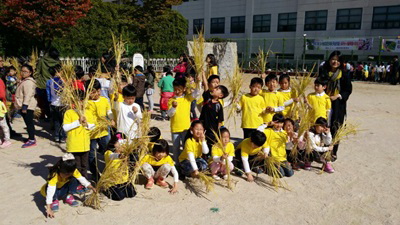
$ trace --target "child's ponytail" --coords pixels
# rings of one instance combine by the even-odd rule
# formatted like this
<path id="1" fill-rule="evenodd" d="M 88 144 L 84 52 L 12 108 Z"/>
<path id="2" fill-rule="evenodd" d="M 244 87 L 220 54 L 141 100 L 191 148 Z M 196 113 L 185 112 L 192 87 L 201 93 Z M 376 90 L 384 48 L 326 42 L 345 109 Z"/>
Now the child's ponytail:
<path id="1" fill-rule="evenodd" d="M 49 175 L 47 181 L 51 180 L 56 174 L 61 173 L 72 173 L 77 169 L 76 162 L 74 156 L 70 153 L 66 153 L 54 166 L 49 169 Z"/>

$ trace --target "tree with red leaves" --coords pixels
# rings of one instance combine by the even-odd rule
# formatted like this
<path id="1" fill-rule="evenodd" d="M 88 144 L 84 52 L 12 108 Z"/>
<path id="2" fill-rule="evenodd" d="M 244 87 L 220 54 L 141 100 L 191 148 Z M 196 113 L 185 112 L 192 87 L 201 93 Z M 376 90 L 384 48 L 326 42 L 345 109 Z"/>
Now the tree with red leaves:
<path id="1" fill-rule="evenodd" d="M 0 12 L 0 22 L 5 26 L 16 29 L 31 37 L 36 39 L 42 43 L 43 47 L 49 47 L 54 38 L 63 36 L 72 26 L 76 25 L 78 19 L 84 17 L 91 7 L 91 0 L 2 0 L 3 5 Z"/>

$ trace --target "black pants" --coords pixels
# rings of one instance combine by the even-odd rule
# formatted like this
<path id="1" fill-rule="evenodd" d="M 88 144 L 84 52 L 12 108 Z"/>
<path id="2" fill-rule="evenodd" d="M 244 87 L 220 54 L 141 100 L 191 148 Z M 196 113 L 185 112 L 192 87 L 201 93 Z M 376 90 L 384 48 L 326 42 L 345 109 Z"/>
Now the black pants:
<path id="1" fill-rule="evenodd" d="M 264 164 L 263 160 L 259 160 L 255 161 L 256 156 L 257 158 L 257 153 L 256 155 L 249 155 L 248 158 L 249 165 L 250 169 L 252 169 L 258 167 L 265 165 Z M 241 149 L 239 149 L 235 151 L 235 157 L 233 161 L 234 165 L 241 170 L 244 170 L 242 158 L 241 153 Z"/>
<path id="2" fill-rule="evenodd" d="M 45 119 L 47 115 L 47 118 L 51 118 L 50 107 L 50 103 L 48 102 L 47 93 L 46 89 L 41 89 L 37 88 L 36 90 L 37 96 L 38 106 L 41 110 L 41 114 L 40 119 Z"/>
<path id="3" fill-rule="evenodd" d="M 85 152 L 77 152 L 71 153 L 74 155 L 77 167 L 77 168 L 82 175 L 83 176 L 86 178 L 88 178 L 87 173 L 89 163 L 89 151 Z"/>
<path id="4" fill-rule="evenodd" d="M 243 129 L 244 139 L 249 138 L 250 137 L 252 132 L 256 130 L 257 129 L 242 128 Z"/>
<path id="5" fill-rule="evenodd" d="M 120 201 L 124 199 L 125 198 L 131 198 L 135 196 L 136 196 L 136 192 L 132 184 L 130 182 L 129 184 L 125 183 L 124 184 L 120 184 L 113 186 L 107 190 L 104 194 L 109 198 L 116 201 Z"/>
<path id="6" fill-rule="evenodd" d="M 27 110 L 26 114 L 21 112 L 21 114 L 27 127 L 27 131 L 29 136 L 29 140 L 35 140 L 35 134 L 34 117 L 34 111 L 32 110 Z"/>
<path id="7" fill-rule="evenodd" d="M 60 106 L 55 106 L 51 105 L 51 109 L 53 122 L 54 126 L 54 133 L 53 138 L 61 140 L 66 138 L 66 135 L 62 127 L 65 110 L 64 107 Z"/>

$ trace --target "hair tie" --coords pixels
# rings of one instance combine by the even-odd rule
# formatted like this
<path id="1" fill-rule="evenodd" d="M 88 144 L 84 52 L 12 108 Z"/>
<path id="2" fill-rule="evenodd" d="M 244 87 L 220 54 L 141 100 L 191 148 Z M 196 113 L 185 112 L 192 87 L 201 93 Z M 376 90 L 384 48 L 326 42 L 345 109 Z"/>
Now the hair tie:
<path id="1" fill-rule="evenodd" d="M 63 155 L 62 158 L 63 161 L 72 160 L 73 160 L 76 158 L 72 155 L 74 154 L 68 153 L 67 153 Z"/>

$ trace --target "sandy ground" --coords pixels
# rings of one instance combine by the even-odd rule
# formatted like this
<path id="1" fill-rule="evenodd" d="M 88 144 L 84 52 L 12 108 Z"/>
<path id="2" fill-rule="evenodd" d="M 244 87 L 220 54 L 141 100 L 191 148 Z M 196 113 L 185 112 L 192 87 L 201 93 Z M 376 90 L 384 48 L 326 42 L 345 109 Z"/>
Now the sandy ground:
<path id="1" fill-rule="evenodd" d="M 1 181 L 0 190 L 0 224 L 182 224 L 393 224 L 400 224 L 400 159 L 398 151 L 400 128 L 400 107 L 399 102 L 400 86 L 394 86 L 353 82 L 354 91 L 348 103 L 348 119 L 360 122 L 362 131 L 355 137 L 341 144 L 337 161 L 333 164 L 336 170 L 334 174 L 319 174 L 319 166 L 310 171 L 300 171 L 290 178 L 285 178 L 290 190 L 280 189 L 276 191 L 269 187 L 247 182 L 241 178 L 235 177 L 237 184 L 233 192 L 217 185 L 214 192 L 207 194 L 194 194 L 185 183 L 179 182 L 179 194 L 169 195 L 167 190 L 156 187 L 150 191 L 144 189 L 142 185 L 138 185 L 138 193 L 137 197 L 119 202 L 106 201 L 104 212 L 81 206 L 76 209 L 61 203 L 59 211 L 54 219 L 46 219 L 44 215 L 44 198 L 37 192 L 45 182 L 47 171 L 45 166 L 55 163 L 63 153 L 65 146 L 59 146 L 50 141 L 48 132 L 37 123 L 38 137 L 38 147 L 21 149 L 22 142 L 14 140 L 11 147 L 0 150 L 0 177 Z M 153 120 L 152 124 L 162 129 L 162 136 L 170 142 L 169 122 L 162 122 Z M 227 126 L 231 130 L 232 138 L 242 138 L 242 131 L 239 123 L 236 128 L 232 121 L 228 121 Z M 14 124 L 15 129 L 27 136 L 22 119 L 18 119 Z M 247 75 L 243 90 L 247 91 L 250 75 Z M 210 208 L 217 208 L 219 212 L 213 212 Z M 268 179 L 263 174 L 261 178 Z"/>

